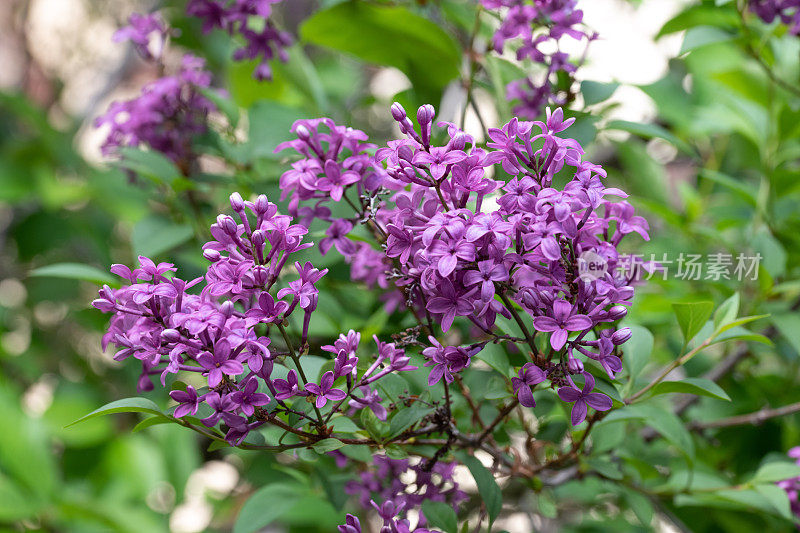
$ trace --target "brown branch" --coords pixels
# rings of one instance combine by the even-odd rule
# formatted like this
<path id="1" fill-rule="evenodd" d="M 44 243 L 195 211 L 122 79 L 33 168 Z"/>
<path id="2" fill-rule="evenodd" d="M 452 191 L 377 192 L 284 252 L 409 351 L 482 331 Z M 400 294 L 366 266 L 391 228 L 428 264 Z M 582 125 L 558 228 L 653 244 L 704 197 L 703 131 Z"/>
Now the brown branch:
<path id="1" fill-rule="evenodd" d="M 699 431 L 706 429 L 721 428 L 742 425 L 759 425 L 767 420 L 800 412 L 800 402 L 773 409 L 765 408 L 752 413 L 734 416 L 713 421 L 705 422 L 692 422 L 689 426 L 690 430 Z"/>

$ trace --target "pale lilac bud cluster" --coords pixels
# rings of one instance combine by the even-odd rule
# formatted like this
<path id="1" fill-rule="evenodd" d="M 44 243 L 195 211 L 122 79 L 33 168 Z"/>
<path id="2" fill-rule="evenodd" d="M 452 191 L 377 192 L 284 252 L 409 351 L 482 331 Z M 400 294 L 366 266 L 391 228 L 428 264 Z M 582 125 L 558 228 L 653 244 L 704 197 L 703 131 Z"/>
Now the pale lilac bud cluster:
<path id="1" fill-rule="evenodd" d="M 520 41 L 516 53 L 518 61 L 529 59 L 544 66 L 547 71 L 537 80 L 529 78 L 514 81 L 507 86 L 507 98 L 519 102 L 514 111 L 516 115 L 529 118 L 538 117 L 547 104 L 564 105 L 567 99 L 554 88 L 554 82 L 559 71 L 571 75 L 576 71 L 576 65 L 570 62 L 570 56 L 559 49 L 559 41 L 564 36 L 589 42 L 597 38 L 596 34 L 587 32 L 582 26 L 583 12 L 577 8 L 577 0 L 480 0 L 486 9 L 501 12 L 503 21 L 493 37 L 493 48 L 500 54 L 509 41 Z"/>
<path id="2" fill-rule="evenodd" d="M 288 33 L 277 28 L 271 18 L 273 6 L 284 0 L 189 0 L 187 7 L 188 14 L 202 19 L 204 33 L 218 28 L 227 32 L 232 36 L 238 36 L 244 40 L 245 44 L 234 51 L 233 57 L 234 61 L 257 60 L 260 62 L 252 75 L 258 80 L 272 80 L 270 61 L 276 58 L 285 63 L 288 59 L 286 48 L 292 44 L 292 38 Z"/>

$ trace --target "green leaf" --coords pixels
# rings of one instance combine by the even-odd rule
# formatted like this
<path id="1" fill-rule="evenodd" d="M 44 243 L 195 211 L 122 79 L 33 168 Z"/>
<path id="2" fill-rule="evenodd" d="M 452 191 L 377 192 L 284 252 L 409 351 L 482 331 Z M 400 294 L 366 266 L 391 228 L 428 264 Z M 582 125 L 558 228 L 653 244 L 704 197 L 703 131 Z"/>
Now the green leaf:
<path id="1" fill-rule="evenodd" d="M 671 411 L 650 403 L 641 403 L 643 404 L 630 405 L 614 411 L 603 420 L 598 426 L 621 421 L 638 420 L 653 428 L 666 439 L 674 444 L 693 462 L 695 454 L 694 443 L 691 436 L 681 420 Z"/>
<path id="2" fill-rule="evenodd" d="M 585 105 L 588 106 L 602 102 L 608 99 L 616 90 L 619 86 L 619 83 L 614 82 L 608 83 L 586 80 L 581 83 L 581 92 L 583 96 Z"/>
<path id="3" fill-rule="evenodd" d="M 789 343 L 799 355 L 800 353 L 800 335 L 797 334 L 800 332 L 800 314 L 794 313 L 786 313 L 788 314 L 777 315 L 772 317 L 772 321 L 776 328 Z"/>
<path id="4" fill-rule="evenodd" d="M 349 53 L 367 62 L 396 67 L 407 75 L 421 97 L 426 100 L 434 97 L 452 80 L 458 77 L 461 57 L 458 46 L 448 33 L 437 24 L 400 7 L 378 5 L 362 2 L 345 2 L 317 12 L 304 22 L 300 30 L 301 37 L 308 42 Z"/>
<path id="5" fill-rule="evenodd" d="M 734 320 L 718 328 L 714 333 L 714 338 L 734 328 L 738 328 L 743 325 L 754 321 L 769 317 L 769 314 L 763 314 L 761 315 L 756 315 L 744 317 Z M 739 328 L 745 331 L 744 328 Z"/>
<path id="6" fill-rule="evenodd" d="M 687 378 L 681 381 L 664 381 L 655 386 L 652 390 L 652 395 L 657 395 L 671 393 L 682 393 L 700 395 L 728 401 L 732 400 L 720 386 L 708 379 L 702 378 Z"/>
<path id="7" fill-rule="evenodd" d="M 422 505 L 422 510 L 426 518 L 434 527 L 438 527 L 445 533 L 457 533 L 457 517 L 452 507 L 448 504 L 444 502 L 429 500 L 425 500 Z"/>
<path id="8" fill-rule="evenodd" d="M 766 498 L 769 502 L 781 516 L 791 521 L 793 517 L 791 510 L 791 506 L 786 491 L 774 484 L 758 484 L 753 488 L 759 493 Z"/>
<path id="9" fill-rule="evenodd" d="M 274 151 L 278 144 L 294 137 L 290 130 L 295 121 L 306 117 L 304 111 L 286 106 L 277 102 L 267 100 L 263 100 L 255 103 L 249 111 L 249 131 L 247 147 L 250 159 L 266 157 L 276 157 Z"/>
<path id="10" fill-rule="evenodd" d="M 135 255 L 141 255 L 154 258 L 190 240 L 194 234 L 191 227 L 187 225 L 176 225 L 161 217 L 155 216 L 150 216 L 137 223 L 133 230 L 131 237 L 131 243 Z"/>
<path id="11" fill-rule="evenodd" d="M 264 487 L 255 492 L 244 504 L 237 518 L 232 533 L 252 533 L 258 531 L 283 516 L 294 504 L 298 496 L 305 490 L 297 485 L 273 484 Z"/>
<path id="12" fill-rule="evenodd" d="M 686 153 L 693 154 L 694 150 L 686 143 L 664 128 L 655 124 L 646 124 L 621 120 L 613 120 L 606 124 L 605 129 L 609 129 L 625 131 L 644 138 L 660 138 L 665 140 Z"/>
<path id="13" fill-rule="evenodd" d="M 142 176 L 150 179 L 154 182 L 168 184 L 181 176 L 181 173 L 171 160 L 161 153 L 156 151 L 148 150 L 143 150 L 131 147 L 124 147 L 119 149 L 119 151 L 123 158 L 119 165 L 133 171 Z"/>
<path id="14" fill-rule="evenodd" d="M 794 463 L 783 461 L 777 461 L 764 464 L 757 471 L 750 481 L 751 484 L 770 483 L 800 476 L 800 467 Z"/>
<path id="15" fill-rule="evenodd" d="M 734 10 L 725 10 L 711 6 L 699 5 L 688 8 L 677 15 L 664 24 L 656 36 L 656 40 L 666 35 L 689 29 L 701 25 L 705 26 L 736 27 L 739 22 L 738 16 Z"/>
<path id="16" fill-rule="evenodd" d="M 740 297 L 738 291 L 720 305 L 720 306 L 714 314 L 714 327 L 716 331 L 721 327 L 733 321 L 738 315 L 740 301 Z"/>
<path id="17" fill-rule="evenodd" d="M 337 439 L 333 438 L 326 438 L 315 443 L 312 448 L 319 453 L 324 453 L 336 450 L 344 446 L 344 443 Z"/>
<path id="18" fill-rule="evenodd" d="M 711 26 L 696 26 L 688 30 L 685 35 L 679 54 L 682 55 L 708 45 L 729 41 L 734 39 L 735 35 L 719 28 Z"/>
<path id="19" fill-rule="evenodd" d="M 673 303 L 672 305 L 686 343 L 693 339 L 696 334 L 701 330 L 711 315 L 714 306 L 713 302 L 707 301 L 702 302 L 680 303 Z"/>
<path id="20" fill-rule="evenodd" d="M 419 403 L 414 404 L 397 412 L 390 421 L 389 437 L 392 438 L 400 434 L 415 423 L 419 422 L 427 415 L 433 412 L 434 409 Z"/>
<path id="21" fill-rule="evenodd" d="M 153 416 L 146 418 L 133 427 L 132 432 L 135 433 L 143 430 L 150 427 L 163 424 L 177 423 L 176 419 L 172 417 L 168 416 Z"/>
<path id="22" fill-rule="evenodd" d="M 99 285 L 106 284 L 113 285 L 117 284 L 117 280 L 109 273 L 92 266 L 76 263 L 59 263 L 48 265 L 31 271 L 29 275 L 33 277 L 51 277 L 87 281 Z"/>
<path id="23" fill-rule="evenodd" d="M 650 360 L 654 344 L 654 339 L 652 334 L 648 329 L 638 325 L 633 324 L 629 326 L 633 335 L 623 347 L 623 363 L 629 374 L 631 379 L 635 379 Z"/>
<path id="24" fill-rule="evenodd" d="M 479 493 L 485 505 L 488 516 L 491 530 L 491 525 L 499 515 L 502 509 L 502 493 L 493 475 L 478 459 L 473 456 L 467 456 L 464 462 L 472 474 L 478 488 Z"/>
<path id="25" fill-rule="evenodd" d="M 72 426 L 89 419 L 110 414 L 119 413 L 127 413 L 138 412 L 147 413 L 160 416 L 165 416 L 155 403 L 148 399 L 140 397 L 134 397 L 119 400 L 109 403 L 82 417 L 67 425 L 66 427 Z"/>

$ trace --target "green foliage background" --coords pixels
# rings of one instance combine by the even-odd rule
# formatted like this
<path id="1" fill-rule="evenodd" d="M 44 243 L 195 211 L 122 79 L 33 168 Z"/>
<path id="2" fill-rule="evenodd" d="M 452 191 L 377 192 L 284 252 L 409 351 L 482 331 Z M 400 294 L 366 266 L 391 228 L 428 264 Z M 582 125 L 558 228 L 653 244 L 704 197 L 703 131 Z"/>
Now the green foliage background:
<path id="1" fill-rule="evenodd" d="M 275 64 L 275 81 L 261 84 L 250 78 L 254 65 L 229 62 L 233 44 L 223 34 L 202 38 L 198 22 L 184 17 L 181 2 L 166 2 L 171 21 L 182 32 L 172 43 L 209 57 L 218 85 L 229 90 L 230 99 L 219 103 L 229 122 L 197 142 L 204 154 L 236 164 L 185 179 L 169 161 L 149 152 L 128 150 L 126 167 L 97 167 L 82 160 L 73 142 L 83 120 L 77 116 L 55 126 L 50 113 L 19 91 L 0 92 L 0 418 L 0 522 L 8 531 L 166 531 L 173 506 L 186 501 L 189 476 L 210 461 L 228 461 L 242 477 L 236 490 L 218 496 L 210 489 L 199 497 L 213 506 L 212 531 L 229 531 L 237 515 L 277 519 L 294 532 L 332 531 L 344 514 L 343 476 L 322 456 L 308 455 L 320 464 L 291 469 L 267 454 L 216 449 L 173 424 L 131 432 L 141 415 L 101 416 L 69 429 L 63 426 L 111 400 L 135 395 L 136 368 L 111 364 L 98 350 L 106 317 L 88 307 L 97 284 L 111 281 L 105 270 L 112 262 L 131 263 L 139 253 L 172 261 L 195 276 L 203 269 L 198 244 L 231 190 L 279 197 L 277 180 L 287 163 L 272 153 L 295 119 L 325 115 L 367 131 L 374 140 L 391 138 L 387 107 L 395 99 L 410 109 L 427 102 L 438 104 L 446 87 L 464 72 L 462 55 L 474 23 L 474 4 L 457 0 L 421 2 L 322 1 L 294 30 L 299 37 L 286 64 Z M 609 184 L 623 187 L 651 223 L 653 239 L 633 252 L 648 255 L 759 252 L 763 258 L 757 281 L 654 279 L 639 292 L 627 323 L 642 326 L 635 335 L 636 353 L 626 364 L 642 385 L 681 352 L 684 341 L 671 304 L 710 301 L 718 306 L 738 293 L 740 316 L 769 315 L 746 325 L 772 342 L 758 343 L 739 329 L 740 340 L 711 347 L 685 363 L 685 376 L 700 377 L 737 353 L 739 364 L 717 382 L 731 401 L 705 395 L 678 419 L 671 411 L 683 398 L 667 391 L 655 401 L 614 414 L 597 429 L 591 454 L 578 467 L 587 474 L 555 488 L 513 487 L 504 496 L 505 505 L 558 523 L 561 531 L 653 530 L 656 514 L 694 531 L 792 531 L 786 499 L 772 490 L 769 482 L 782 476 L 758 469 L 800 442 L 798 415 L 718 429 L 690 431 L 688 425 L 800 402 L 800 313 L 800 40 L 778 25 L 766 26 L 752 17 L 740 18 L 735 2 L 693 2 L 662 27 L 661 36 L 685 31 L 681 52 L 660 81 L 637 88 L 653 100 L 659 114 L 652 123 L 640 124 L 607 119 L 618 84 L 584 81 L 570 112 L 579 119 L 573 129 L 609 172 Z M 312 256 L 316 266 L 330 268 L 311 333 L 321 339 L 354 328 L 366 336 L 393 333 L 403 328 L 383 311 L 376 295 L 351 284 L 347 267 L 331 255 Z M 503 86 L 520 75 L 520 67 L 490 54 L 482 58 L 475 88 L 495 98 L 501 124 L 511 117 Z M 411 87 L 382 102 L 368 88 L 377 66 L 395 66 L 411 80 Z M 647 425 L 657 430 L 656 439 L 625 438 Z M 478 32 L 489 40 L 494 21 L 484 16 Z M 667 162 L 652 157 L 665 145 L 676 154 Z M 61 266 L 49 271 L 41 268 L 66 262 L 93 267 Z M 146 396 L 161 405 L 164 399 L 158 392 Z M 201 199 L 193 211 L 187 192 Z M 543 398 L 540 410 L 555 409 Z"/>

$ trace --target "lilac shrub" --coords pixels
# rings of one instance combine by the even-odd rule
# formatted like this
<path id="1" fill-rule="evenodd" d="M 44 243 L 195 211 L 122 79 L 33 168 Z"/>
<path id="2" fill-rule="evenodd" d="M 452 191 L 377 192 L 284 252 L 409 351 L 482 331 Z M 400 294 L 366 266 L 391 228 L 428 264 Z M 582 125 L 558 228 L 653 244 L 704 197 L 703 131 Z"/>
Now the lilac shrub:
<path id="1" fill-rule="evenodd" d="M 513 111 L 519 117 L 534 118 L 539 116 L 548 104 L 562 106 L 567 103 L 567 98 L 557 90 L 554 84 L 559 73 L 563 73 L 570 77 L 574 74 L 577 68 L 567 53 L 560 50 L 559 42 L 564 36 L 580 41 L 586 40 L 587 44 L 597 38 L 597 34 L 587 31 L 582 25 L 583 13 L 577 6 L 577 0 L 481 0 L 483 7 L 501 17 L 502 23 L 495 33 L 492 42 L 494 51 L 501 54 L 509 43 L 517 43 L 516 56 L 518 61 L 530 60 L 543 66 L 545 71 L 538 79 L 528 78 L 512 81 L 507 88 L 507 98 L 518 102 Z"/>

